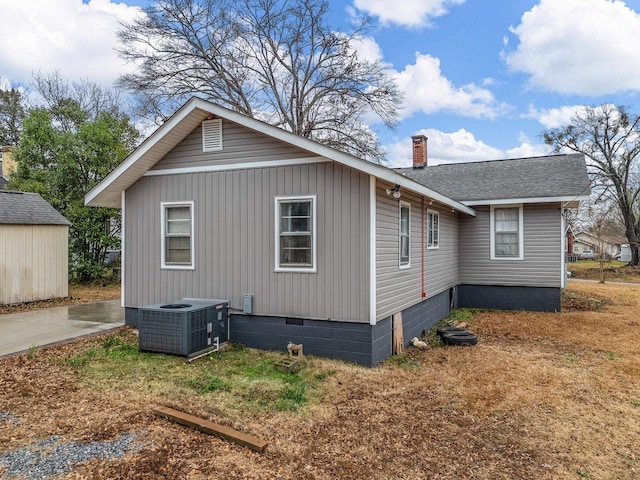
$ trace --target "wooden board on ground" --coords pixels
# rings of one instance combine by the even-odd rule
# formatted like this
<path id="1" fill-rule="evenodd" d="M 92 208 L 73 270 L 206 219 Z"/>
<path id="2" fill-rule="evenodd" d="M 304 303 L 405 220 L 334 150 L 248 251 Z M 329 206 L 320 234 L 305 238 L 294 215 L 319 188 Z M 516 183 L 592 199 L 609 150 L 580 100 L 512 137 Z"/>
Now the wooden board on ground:
<path id="1" fill-rule="evenodd" d="M 263 452 L 268 445 L 267 441 L 234 430 L 228 427 L 223 426 L 198 417 L 191 415 L 166 407 L 158 407 L 153 409 L 153 413 L 161 417 L 166 418 L 182 425 L 196 429 L 204 433 L 217 436 L 226 440 L 242 445 L 259 452 Z"/>
<path id="2" fill-rule="evenodd" d="M 393 346 L 392 353 L 395 355 L 402 355 L 404 342 L 403 335 L 402 314 L 401 312 L 393 315 L 392 318 L 392 324 Z"/>

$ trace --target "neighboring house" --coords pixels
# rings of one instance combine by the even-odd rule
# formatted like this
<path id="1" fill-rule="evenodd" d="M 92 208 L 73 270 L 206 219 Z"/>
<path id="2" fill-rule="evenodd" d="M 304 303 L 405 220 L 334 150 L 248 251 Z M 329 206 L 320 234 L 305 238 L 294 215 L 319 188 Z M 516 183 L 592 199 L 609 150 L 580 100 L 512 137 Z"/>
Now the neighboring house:
<path id="1" fill-rule="evenodd" d="M 70 223 L 38 194 L 0 190 L 0 304 L 10 304 L 68 296 L 68 233 Z"/>
<path id="2" fill-rule="evenodd" d="M 571 225 L 567 224 L 565 232 L 565 257 L 573 257 L 574 255 L 573 249 L 573 245 L 575 237 Z"/>
<path id="3" fill-rule="evenodd" d="M 13 152 L 16 148 L 3 145 L 0 149 L 0 189 L 4 189 L 8 183 L 12 171 L 16 168 L 16 164 L 13 158 Z"/>
<path id="4" fill-rule="evenodd" d="M 392 317 L 401 318 L 405 344 L 448 314 L 452 305 L 559 311 L 561 290 L 565 281 L 563 208 L 574 207 L 590 193 L 583 155 L 573 155 L 428 167 L 426 137 L 414 137 L 414 169 L 390 170 L 196 98 L 189 101 L 85 197 L 87 205 L 123 209 L 122 292 L 127 324 L 136 326 L 140 307 L 185 298 L 228 299 L 231 305 L 230 340 L 254 347 L 283 350 L 288 342 L 303 343 L 306 352 L 374 365 L 391 355 L 393 332 Z"/>
<path id="5" fill-rule="evenodd" d="M 599 237 L 586 231 L 580 231 L 574 234 L 573 253 L 579 257 L 586 258 L 596 257 L 601 253 L 605 255 L 605 258 L 613 258 L 620 255 L 622 242 L 618 240 L 607 237 Z"/>

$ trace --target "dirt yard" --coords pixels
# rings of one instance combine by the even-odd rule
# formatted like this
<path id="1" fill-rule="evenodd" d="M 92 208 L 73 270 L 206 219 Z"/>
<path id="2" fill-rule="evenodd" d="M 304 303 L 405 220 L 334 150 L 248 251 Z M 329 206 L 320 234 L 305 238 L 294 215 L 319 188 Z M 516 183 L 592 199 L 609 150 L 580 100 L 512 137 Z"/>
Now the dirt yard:
<path id="1" fill-rule="evenodd" d="M 580 260 L 576 262 L 567 263 L 567 269 L 571 274 L 572 278 L 584 279 L 600 281 L 602 277 L 602 273 L 604 273 L 605 282 L 625 282 L 640 283 L 640 267 L 636 266 L 631 266 L 624 262 L 616 261 L 605 262 L 603 265 L 603 272 L 601 272 L 601 267 L 600 262 L 593 260 Z"/>
<path id="2" fill-rule="evenodd" d="M 252 400 L 270 395 L 266 378 L 252 381 L 235 395 L 234 384 L 261 371 L 256 364 L 276 357 L 255 355 L 250 351 L 230 352 L 236 361 L 246 355 L 244 364 L 230 368 L 223 354 L 189 365 L 176 359 L 162 360 L 113 348 L 116 340 L 103 336 L 0 361 L 0 476 L 10 470 L 1 455 L 16 451 L 51 453 L 50 438 L 73 445 L 112 441 L 133 434 L 135 447 L 122 454 L 85 460 L 69 467 L 58 479 L 461 479 L 640 479 L 640 286 L 570 282 L 571 311 L 558 314 L 511 312 L 476 312 L 469 326 L 480 337 L 477 347 L 447 347 L 434 345 L 425 350 L 411 350 L 374 370 L 323 359 L 310 359 L 302 380 L 310 385 L 306 402 L 298 408 L 280 409 Z M 182 427 L 151 415 L 155 405 L 171 406 L 265 439 L 271 444 L 263 454 Z M 200 376 L 207 371 L 217 380 L 198 392 L 185 387 L 184 376 Z M 131 332 L 120 336 L 131 339 Z"/>
<path id="3" fill-rule="evenodd" d="M 65 298 L 58 298 L 49 300 L 32 302 L 12 305 L 0 305 L 0 314 L 15 313 L 45 308 L 68 305 L 89 303 L 120 298 L 120 284 L 116 283 L 96 283 L 89 285 L 81 285 L 73 284 L 69 286 L 69 296 Z"/>

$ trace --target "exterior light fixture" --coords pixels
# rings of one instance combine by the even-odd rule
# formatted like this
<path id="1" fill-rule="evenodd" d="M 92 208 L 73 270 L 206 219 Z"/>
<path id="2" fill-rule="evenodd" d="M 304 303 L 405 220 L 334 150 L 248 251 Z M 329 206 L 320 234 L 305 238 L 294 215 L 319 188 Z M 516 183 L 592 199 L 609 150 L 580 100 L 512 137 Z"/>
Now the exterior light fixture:
<path id="1" fill-rule="evenodd" d="M 398 200 L 401 196 L 400 189 L 400 185 L 396 184 L 393 188 L 387 188 L 386 191 L 387 195 L 392 196 Z"/>

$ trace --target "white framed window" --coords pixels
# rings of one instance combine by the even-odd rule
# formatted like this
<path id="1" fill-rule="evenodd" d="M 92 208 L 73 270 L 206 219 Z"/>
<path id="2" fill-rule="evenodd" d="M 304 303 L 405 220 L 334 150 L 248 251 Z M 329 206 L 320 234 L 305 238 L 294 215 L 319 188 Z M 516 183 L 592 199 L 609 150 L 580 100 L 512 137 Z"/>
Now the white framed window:
<path id="1" fill-rule="evenodd" d="M 213 119 L 211 120 L 206 120 L 202 122 L 202 138 L 203 152 L 221 151 L 223 149 L 222 134 L 222 119 Z"/>
<path id="2" fill-rule="evenodd" d="M 439 213 L 435 211 L 427 210 L 427 249 L 435 249 L 439 248 Z"/>
<path id="3" fill-rule="evenodd" d="M 519 205 L 509 205 L 491 206 L 490 216 L 491 230 L 491 260 L 524 260 L 523 225 L 523 207 L 520 203 Z"/>
<path id="4" fill-rule="evenodd" d="M 316 256 L 317 248 L 316 219 L 316 195 L 308 196 L 282 197 L 275 197 L 276 222 L 275 229 L 275 272 L 302 272 L 315 273 L 317 269 Z"/>
<path id="5" fill-rule="evenodd" d="M 161 256 L 161 264 L 162 268 L 171 269 L 194 269 L 194 201 L 188 201 L 184 202 L 161 202 L 161 233 L 162 237 Z"/>
<path id="6" fill-rule="evenodd" d="M 410 248 L 411 210 L 411 204 L 401 201 L 399 203 L 399 268 L 408 268 L 410 265 Z"/>

